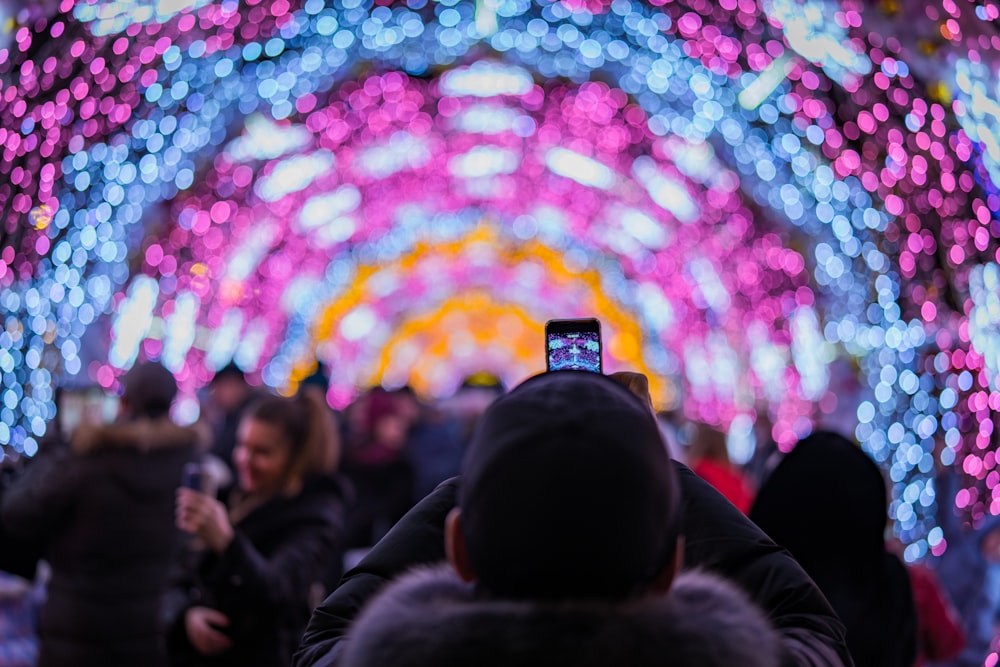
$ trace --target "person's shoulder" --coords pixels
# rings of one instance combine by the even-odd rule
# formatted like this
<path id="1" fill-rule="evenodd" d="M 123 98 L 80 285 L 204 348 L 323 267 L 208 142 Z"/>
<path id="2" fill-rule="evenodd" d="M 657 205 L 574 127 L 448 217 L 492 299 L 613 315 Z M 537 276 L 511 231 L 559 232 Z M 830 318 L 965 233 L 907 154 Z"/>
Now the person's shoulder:
<path id="1" fill-rule="evenodd" d="M 252 514 L 270 517 L 290 530 L 302 525 L 322 525 L 336 527 L 342 524 L 344 514 L 351 500 L 349 485 L 339 475 L 310 475 L 304 480 L 301 489 L 292 495 L 280 495 L 272 498 Z"/>
<path id="2" fill-rule="evenodd" d="M 306 508 L 314 508 L 318 509 L 347 506 L 353 502 L 354 493 L 350 483 L 339 473 L 310 475 L 304 479 L 302 489 L 292 500 L 293 504 Z"/>
<path id="3" fill-rule="evenodd" d="M 740 664 L 746 667 L 761 667 L 780 664 L 780 639 L 763 612 L 745 593 L 728 580 L 706 571 L 695 570 L 682 573 L 675 581 L 668 594 L 660 602 L 654 603 L 652 618 L 660 619 L 660 627 L 669 629 L 669 635 L 663 639 L 674 647 L 680 665 L 703 665 L 707 666 Z"/>
<path id="4" fill-rule="evenodd" d="M 178 425 L 166 417 L 158 419 L 144 419 L 100 425 L 82 425 L 73 432 L 69 442 L 69 447 L 72 452 L 79 455 L 86 455 L 108 451 L 127 451 L 147 453 L 183 449 L 195 449 L 201 444 L 202 436 L 196 428 Z"/>
<path id="5" fill-rule="evenodd" d="M 662 664 L 662 656 L 671 655 L 671 664 L 711 667 L 739 664 L 748 667 L 776 667 L 779 663 L 779 638 L 759 609 L 733 585 L 713 575 L 697 572 L 681 574 L 667 596 L 650 596 L 625 602 L 590 600 L 562 602 L 493 599 L 476 591 L 472 585 L 462 582 L 444 566 L 414 569 L 386 587 L 363 612 L 350 636 L 344 666 L 387 664 L 421 667 L 448 664 L 502 665 L 506 664 L 589 667 L 594 665 L 625 664 L 642 667 Z"/>

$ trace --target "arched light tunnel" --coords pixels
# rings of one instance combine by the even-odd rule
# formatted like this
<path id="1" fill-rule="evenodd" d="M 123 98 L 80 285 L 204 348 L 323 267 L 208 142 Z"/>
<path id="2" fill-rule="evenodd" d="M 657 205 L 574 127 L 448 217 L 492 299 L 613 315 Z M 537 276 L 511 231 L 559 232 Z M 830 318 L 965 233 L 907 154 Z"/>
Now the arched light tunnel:
<path id="1" fill-rule="evenodd" d="M 951 82 L 920 78 L 918 59 L 883 28 L 887 17 L 853 2 L 530 2 L 526 0 L 377 3 L 347 1 L 124 3 L 64 1 L 46 13 L 24 12 L 0 63 L 2 251 L 0 435 L 10 454 L 32 454 L 55 412 L 54 387 L 94 381 L 108 390 L 138 357 L 161 359 L 182 381 L 181 417 L 196 416 L 195 392 L 232 359 L 259 381 L 287 393 L 322 361 L 332 370 L 331 403 L 343 405 L 364 385 L 410 383 L 428 395 L 445 396 L 469 373 L 488 370 L 510 384 L 544 368 L 540 330 L 548 317 L 598 316 L 604 325 L 608 369 L 640 369 L 652 379 L 654 401 L 730 429 L 769 411 L 779 443 L 790 444 L 819 420 L 849 430 L 885 468 L 894 484 L 892 512 L 911 561 L 944 546 L 933 519 L 932 452 L 937 438 L 966 474 L 965 506 L 972 519 L 1000 509 L 992 413 L 1000 404 L 997 382 L 1000 297 L 997 115 L 988 96 L 990 75 L 976 59 L 952 59 Z"/>

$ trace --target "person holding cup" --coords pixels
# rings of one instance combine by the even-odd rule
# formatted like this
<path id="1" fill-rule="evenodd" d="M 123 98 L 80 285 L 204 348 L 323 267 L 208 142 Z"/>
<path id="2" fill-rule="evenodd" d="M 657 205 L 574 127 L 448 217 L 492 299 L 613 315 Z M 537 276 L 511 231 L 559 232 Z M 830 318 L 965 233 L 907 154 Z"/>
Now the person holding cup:
<path id="1" fill-rule="evenodd" d="M 342 529 L 346 495 L 335 475 L 339 440 L 328 408 L 311 393 L 292 398 L 268 397 L 249 407 L 241 421 L 233 457 L 237 484 L 223 501 L 196 488 L 179 487 L 176 496 L 176 526 L 193 536 L 200 545 L 172 591 L 166 607 L 170 630 L 168 638 L 171 662 L 174 666 L 228 665 L 279 667 L 287 664 L 316 600 L 311 598 L 316 584 L 322 580 Z"/>

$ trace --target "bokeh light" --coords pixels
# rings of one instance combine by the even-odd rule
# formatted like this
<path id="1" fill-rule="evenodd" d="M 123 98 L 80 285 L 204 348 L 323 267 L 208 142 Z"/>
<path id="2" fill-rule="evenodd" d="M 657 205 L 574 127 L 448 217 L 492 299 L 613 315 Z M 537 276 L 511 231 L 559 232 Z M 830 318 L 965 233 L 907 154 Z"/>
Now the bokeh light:
<path id="1" fill-rule="evenodd" d="M 355 0 L 120 2 L 61 0 L 48 11 L 21 11 L 0 54 L 0 383 L 0 441 L 8 452 L 32 454 L 55 413 L 54 387 L 84 378 L 110 389 L 139 356 L 162 359 L 190 396 L 231 359 L 264 384 L 291 392 L 319 359 L 334 369 L 330 400 L 341 405 L 363 384 L 412 382 L 429 394 L 444 395 L 472 370 L 489 370 L 511 382 L 542 368 L 541 347 L 530 342 L 546 318 L 599 315 L 606 325 L 607 367 L 644 369 L 662 406 L 682 405 L 690 417 L 745 431 L 748 415 L 768 404 L 782 447 L 844 409 L 839 368 L 854 367 L 865 389 L 846 424 L 892 479 L 895 529 L 913 561 L 942 546 L 933 519 L 932 451 L 938 438 L 966 479 L 961 508 L 973 523 L 1000 509 L 993 415 L 1000 406 L 1000 191 L 997 44 L 981 29 L 999 16 L 996 3 L 920 3 L 930 31 L 921 50 L 884 28 L 898 7 L 829 0 L 661 0 L 366 2 Z"/>

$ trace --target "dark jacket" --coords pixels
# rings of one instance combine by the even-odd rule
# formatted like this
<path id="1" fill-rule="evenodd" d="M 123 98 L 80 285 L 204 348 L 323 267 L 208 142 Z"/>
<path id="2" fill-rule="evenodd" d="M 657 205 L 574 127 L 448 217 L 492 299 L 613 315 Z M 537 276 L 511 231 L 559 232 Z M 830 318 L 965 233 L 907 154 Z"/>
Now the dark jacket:
<path id="1" fill-rule="evenodd" d="M 817 588 L 789 554 L 775 544 L 715 490 L 680 463 L 676 463 L 684 499 L 683 530 L 685 537 L 684 565 L 716 572 L 734 581 L 764 610 L 780 637 L 780 664 L 784 667 L 836 667 L 852 665 L 844 640 L 843 628 Z M 338 663 L 348 627 L 365 604 L 386 582 L 416 564 L 437 562 L 444 559 L 443 521 L 456 502 L 459 478 L 453 478 L 441 485 L 402 519 L 342 581 L 340 586 L 314 611 L 293 664 L 297 667 L 327 667 Z"/>
<path id="2" fill-rule="evenodd" d="M 633 667 L 660 667 L 668 663 L 675 667 L 776 667 L 779 663 L 779 639 L 759 609 L 732 585 L 715 576 L 699 572 L 681 573 L 668 593 L 624 602 L 574 602 L 546 603 L 488 599 L 477 595 L 472 585 L 462 583 L 446 565 L 437 568 L 412 571 L 386 588 L 364 611 L 353 628 L 342 662 L 343 667 L 480 667 L 606 667 L 618 664 Z"/>
<path id="3" fill-rule="evenodd" d="M 908 575 L 899 559 L 885 550 L 884 531 L 888 519 L 886 486 L 876 463 L 855 444 L 836 433 L 818 431 L 805 438 L 779 463 L 759 491 L 749 516 L 777 542 L 788 548 L 824 593 L 847 628 L 847 642 L 857 667 L 912 667 L 916 657 L 917 618 Z"/>
<path id="4" fill-rule="evenodd" d="M 279 667 L 288 664 L 318 596 L 313 589 L 323 579 L 343 524 L 344 507 L 342 487 L 334 477 L 316 477 L 308 480 L 299 495 L 274 497 L 252 510 L 235 524 L 235 538 L 220 556 L 210 551 L 197 554 L 171 590 L 167 613 L 170 623 L 169 646 L 172 665 L 199 666 Z M 199 654 L 189 642 L 184 626 L 184 613 L 190 606 L 206 606 L 220 611 L 229 617 L 231 625 L 225 630 L 233 641 L 233 648 L 219 655 L 210 657 Z"/>
<path id="5" fill-rule="evenodd" d="M 175 490 L 181 481 L 183 465 L 195 457 L 197 433 L 164 419 L 126 422 L 103 427 L 80 427 L 68 448 L 42 454 L 4 498 L 1 517 L 9 531 L 26 537 L 45 536 L 45 556 L 53 571 L 40 621 L 40 667 L 104 667 L 166 664 L 160 613 L 167 573 L 180 537 L 174 526 Z"/>

